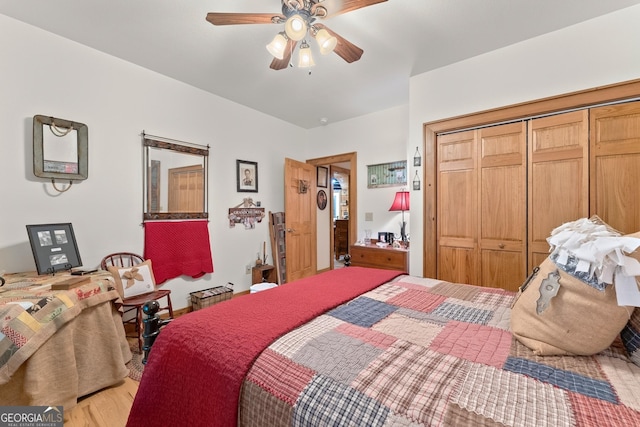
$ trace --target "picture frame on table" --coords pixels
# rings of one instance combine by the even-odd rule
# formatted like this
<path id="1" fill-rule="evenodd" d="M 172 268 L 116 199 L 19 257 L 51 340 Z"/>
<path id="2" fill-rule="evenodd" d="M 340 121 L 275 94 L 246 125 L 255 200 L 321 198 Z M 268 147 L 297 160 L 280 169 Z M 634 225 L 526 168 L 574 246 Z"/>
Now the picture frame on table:
<path id="1" fill-rule="evenodd" d="M 236 170 L 237 188 L 237 192 L 258 192 L 258 163 L 244 160 L 236 160 Z"/>
<path id="2" fill-rule="evenodd" d="M 27 231 L 38 274 L 53 274 L 59 271 L 70 270 L 73 268 L 82 266 L 81 258 L 79 253 L 73 228 L 72 223 L 59 223 L 55 224 L 48 224 L 26 225 Z"/>
<path id="3" fill-rule="evenodd" d="M 328 186 L 328 168 L 323 166 L 317 166 L 317 187 L 323 188 L 327 188 Z"/>

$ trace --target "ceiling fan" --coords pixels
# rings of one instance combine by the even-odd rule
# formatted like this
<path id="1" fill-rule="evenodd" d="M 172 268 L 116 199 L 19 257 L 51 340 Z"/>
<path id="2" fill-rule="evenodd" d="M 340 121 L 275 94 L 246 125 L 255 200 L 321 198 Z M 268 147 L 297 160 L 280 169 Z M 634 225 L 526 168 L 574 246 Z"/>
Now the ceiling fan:
<path id="1" fill-rule="evenodd" d="M 284 30 L 276 35 L 271 43 L 267 44 L 267 49 L 274 57 L 269 68 L 279 70 L 289 67 L 292 54 L 298 42 L 302 41 L 300 48 L 298 67 L 308 67 L 314 65 L 311 50 L 306 40 L 307 34 L 316 39 L 322 54 L 333 52 L 349 63 L 359 60 L 363 54 L 363 50 L 345 39 L 316 20 L 335 16 L 379 3 L 385 2 L 388 0 L 342 0 L 329 10 L 321 4 L 325 0 L 281 0 L 282 6 L 282 14 L 260 13 L 218 13 L 212 12 L 207 14 L 206 20 L 214 25 L 259 24 L 284 24 Z"/>

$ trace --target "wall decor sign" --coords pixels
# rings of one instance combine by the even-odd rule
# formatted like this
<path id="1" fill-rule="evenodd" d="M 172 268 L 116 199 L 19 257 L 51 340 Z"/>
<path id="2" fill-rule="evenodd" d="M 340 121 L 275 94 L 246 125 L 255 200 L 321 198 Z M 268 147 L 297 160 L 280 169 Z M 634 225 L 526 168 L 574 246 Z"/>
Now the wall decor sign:
<path id="1" fill-rule="evenodd" d="M 236 160 L 237 192 L 258 192 L 258 166 L 257 162 L 254 162 L 242 160 Z"/>
<path id="2" fill-rule="evenodd" d="M 28 225 L 26 227 L 38 274 L 51 274 L 63 270 L 69 270 L 75 267 L 80 267 L 82 263 L 71 223 L 62 223 L 58 224 L 50 224 Z"/>
<path id="3" fill-rule="evenodd" d="M 228 218 L 230 228 L 234 228 L 238 224 L 243 224 L 245 229 L 255 229 L 256 223 L 260 223 L 265 216 L 265 209 L 260 207 L 254 203 L 252 198 L 244 198 L 242 203 L 232 208 L 229 208 Z"/>
<path id="4" fill-rule="evenodd" d="M 233 228 L 238 224 L 243 224 L 245 229 L 254 229 L 256 223 L 260 223 L 265 216 L 265 209 L 261 208 L 253 207 L 247 208 L 241 207 L 243 208 L 229 208 L 229 212 L 228 216 L 229 222 L 229 226 Z"/>
<path id="5" fill-rule="evenodd" d="M 367 165 L 367 188 L 374 188 L 398 186 L 406 185 L 407 179 L 407 164 L 406 160 L 387 163 L 371 165 Z"/>

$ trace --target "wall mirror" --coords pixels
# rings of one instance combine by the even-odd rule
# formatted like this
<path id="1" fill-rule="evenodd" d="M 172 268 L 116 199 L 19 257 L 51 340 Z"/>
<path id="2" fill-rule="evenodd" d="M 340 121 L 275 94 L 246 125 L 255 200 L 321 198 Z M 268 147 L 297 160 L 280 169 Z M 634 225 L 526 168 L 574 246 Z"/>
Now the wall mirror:
<path id="1" fill-rule="evenodd" d="M 208 163 L 209 147 L 157 137 L 143 133 L 143 154 L 144 162 L 143 181 L 144 207 L 143 220 L 186 219 L 208 218 Z"/>
<path id="2" fill-rule="evenodd" d="M 73 180 L 83 180 L 88 178 L 88 129 L 85 124 L 37 114 L 33 119 L 33 154 L 34 176 L 42 178 Z"/>

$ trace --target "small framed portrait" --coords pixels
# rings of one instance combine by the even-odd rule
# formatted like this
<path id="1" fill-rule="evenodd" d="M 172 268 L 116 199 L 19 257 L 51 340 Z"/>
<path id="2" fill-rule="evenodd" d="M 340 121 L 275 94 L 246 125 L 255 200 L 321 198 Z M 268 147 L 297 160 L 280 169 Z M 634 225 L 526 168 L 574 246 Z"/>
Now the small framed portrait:
<path id="1" fill-rule="evenodd" d="M 53 274 L 58 271 L 65 270 L 70 270 L 71 268 L 80 267 L 82 263 L 71 223 L 62 223 L 60 224 L 51 224 L 27 225 L 26 227 L 37 270 L 39 275 L 48 274 Z"/>
<path id="2" fill-rule="evenodd" d="M 258 163 L 244 160 L 236 160 L 237 191 L 238 192 L 258 192 Z"/>
<path id="3" fill-rule="evenodd" d="M 320 210 L 324 210 L 326 208 L 327 204 L 327 195 L 325 191 L 324 190 L 320 190 L 317 194 L 317 205 Z"/>
<path id="4" fill-rule="evenodd" d="M 323 188 L 327 188 L 328 186 L 328 167 L 318 166 L 317 169 L 317 187 Z"/>
<path id="5" fill-rule="evenodd" d="M 393 233 L 389 232 L 378 232 L 378 242 L 383 243 L 392 244 L 394 239 L 394 237 Z"/>

